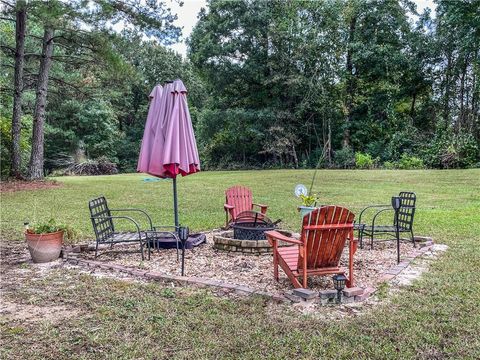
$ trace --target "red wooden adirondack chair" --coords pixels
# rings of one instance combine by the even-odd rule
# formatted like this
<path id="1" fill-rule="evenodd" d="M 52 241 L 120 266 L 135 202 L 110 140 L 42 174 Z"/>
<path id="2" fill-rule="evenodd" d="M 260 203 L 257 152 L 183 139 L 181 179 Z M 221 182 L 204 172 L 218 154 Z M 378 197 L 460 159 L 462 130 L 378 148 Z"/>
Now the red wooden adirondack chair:
<path id="1" fill-rule="evenodd" d="M 355 215 L 348 209 L 337 206 L 324 206 L 304 216 L 300 240 L 288 237 L 276 231 L 264 232 L 273 248 L 274 276 L 278 282 L 278 266 L 280 266 L 296 288 L 307 288 L 307 277 L 315 275 L 344 274 L 346 270 L 338 266 L 347 238 L 349 238 L 349 269 L 347 287 L 352 287 L 354 283 L 353 272 L 353 256 L 356 250 L 357 240 L 353 238 L 353 223 Z M 278 241 L 283 241 L 299 245 L 288 247 L 278 247 Z M 297 279 L 302 277 L 302 283 Z"/>
<path id="2" fill-rule="evenodd" d="M 257 206 L 262 214 L 266 213 L 268 206 L 261 204 L 253 203 L 252 191 L 248 188 L 243 186 L 236 185 L 227 189 L 225 192 L 226 198 L 226 204 L 225 202 L 224 207 L 226 214 L 226 226 L 228 227 L 237 217 L 241 212 L 248 211 L 252 211 L 254 206 Z"/>

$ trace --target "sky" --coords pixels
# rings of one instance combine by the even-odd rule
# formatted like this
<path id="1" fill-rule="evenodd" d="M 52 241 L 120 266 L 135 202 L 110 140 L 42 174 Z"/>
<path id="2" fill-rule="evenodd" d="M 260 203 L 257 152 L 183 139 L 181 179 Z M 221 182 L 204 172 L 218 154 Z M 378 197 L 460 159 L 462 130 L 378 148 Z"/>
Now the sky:
<path id="1" fill-rule="evenodd" d="M 179 43 L 169 46 L 169 47 L 183 56 L 186 57 L 187 50 L 186 39 L 191 33 L 197 21 L 197 15 L 201 8 L 206 6 L 206 0 L 183 0 L 183 7 L 179 6 L 178 0 L 166 0 L 167 6 L 171 8 L 172 12 L 177 14 L 178 18 L 174 24 L 182 28 L 182 37 Z M 434 9 L 435 5 L 432 0 L 412 0 L 416 3 L 418 12 L 421 13 L 427 7 Z"/>

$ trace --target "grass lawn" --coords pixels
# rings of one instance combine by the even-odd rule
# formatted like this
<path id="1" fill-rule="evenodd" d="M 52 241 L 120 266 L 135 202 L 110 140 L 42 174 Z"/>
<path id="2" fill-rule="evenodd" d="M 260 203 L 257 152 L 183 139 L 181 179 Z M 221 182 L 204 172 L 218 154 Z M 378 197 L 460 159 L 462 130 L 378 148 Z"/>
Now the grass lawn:
<path id="1" fill-rule="evenodd" d="M 207 291 L 165 288 L 157 284 L 140 284 L 93 277 L 61 268 L 41 277 L 34 265 L 9 265 L 2 268 L 2 298 L 9 302 L 46 306 L 64 306 L 77 312 L 76 316 L 60 322 L 45 320 L 34 322 L 11 321 L 1 318 L 1 358 L 194 358 L 333 358 L 480 358 L 480 211 L 480 169 L 448 171 L 319 171 L 314 189 L 320 194 L 322 202 L 345 205 L 355 211 L 370 203 L 388 203 L 391 196 L 404 189 L 417 192 L 416 234 L 433 236 L 435 242 L 447 244 L 450 248 L 413 286 L 391 295 L 388 300 L 372 308 L 366 307 L 360 316 L 350 316 L 334 321 L 317 316 L 305 316 L 258 299 L 234 299 L 217 298 Z M 171 183 L 167 181 L 148 183 L 141 181 L 146 176 L 129 174 L 113 176 L 57 178 L 64 186 L 54 189 L 1 194 L 1 226 L 3 247 L 7 241 L 20 239 L 24 219 L 35 221 L 54 217 L 75 227 L 78 232 L 77 242 L 93 237 L 87 207 L 87 200 L 103 193 L 114 207 L 139 207 L 150 211 L 156 223 L 172 223 Z M 224 221 L 223 190 L 237 183 L 251 186 L 256 201 L 270 205 L 269 213 L 272 219 L 282 218 L 285 228 L 298 229 L 300 221 L 296 209 L 298 201 L 293 195 L 294 184 L 309 184 L 314 171 L 280 170 L 274 171 L 206 172 L 179 179 L 180 221 L 197 231 L 220 227 Z M 32 276 L 19 276 L 30 272 Z"/>

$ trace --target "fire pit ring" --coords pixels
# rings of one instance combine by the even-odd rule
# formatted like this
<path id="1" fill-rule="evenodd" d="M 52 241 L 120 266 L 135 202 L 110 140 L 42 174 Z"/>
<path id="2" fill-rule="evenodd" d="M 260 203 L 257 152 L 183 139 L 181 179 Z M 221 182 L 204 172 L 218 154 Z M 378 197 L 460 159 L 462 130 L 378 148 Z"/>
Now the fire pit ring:
<path id="1" fill-rule="evenodd" d="M 276 230 L 276 225 L 267 217 L 264 214 L 253 211 L 244 211 L 238 215 L 235 221 L 231 226 L 234 231 L 234 238 L 238 240 L 266 240 L 265 231 Z"/>

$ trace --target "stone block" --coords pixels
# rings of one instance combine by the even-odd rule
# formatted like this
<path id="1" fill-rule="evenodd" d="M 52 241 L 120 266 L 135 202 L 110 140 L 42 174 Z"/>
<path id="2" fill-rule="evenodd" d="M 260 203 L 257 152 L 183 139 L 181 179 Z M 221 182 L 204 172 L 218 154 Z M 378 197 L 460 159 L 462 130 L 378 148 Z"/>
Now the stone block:
<path id="1" fill-rule="evenodd" d="M 321 290 L 319 293 L 320 298 L 323 299 L 335 299 L 337 295 L 337 290 Z"/>
<path id="2" fill-rule="evenodd" d="M 345 288 L 343 291 L 343 292 L 344 297 L 354 297 L 354 296 L 363 294 L 364 290 L 362 288 L 358 287 L 353 287 L 351 288 Z"/>
<path id="3" fill-rule="evenodd" d="M 150 272 L 146 272 L 144 276 L 149 279 L 156 280 L 163 280 L 163 274 L 158 272 L 152 271 L 148 271 Z"/>
<path id="4" fill-rule="evenodd" d="M 344 296 L 342 298 L 342 304 L 347 304 L 355 302 L 355 296 L 348 297 Z"/>
<path id="5" fill-rule="evenodd" d="M 289 292 L 284 294 L 284 296 L 292 302 L 294 303 L 298 303 L 302 301 L 303 301 L 301 297 L 292 293 Z"/>
<path id="6" fill-rule="evenodd" d="M 117 271 L 124 272 L 128 272 L 129 270 L 130 269 L 125 266 L 116 264 L 110 264 L 110 269 Z"/>
<path id="7" fill-rule="evenodd" d="M 147 272 L 147 270 L 140 270 L 134 269 L 130 269 L 128 272 L 130 275 L 139 277 L 143 277 Z"/>
<path id="8" fill-rule="evenodd" d="M 293 294 L 302 298 L 302 299 L 309 300 L 314 298 L 318 296 L 318 293 L 309 289 L 302 288 L 298 288 L 293 290 Z"/>
<path id="9" fill-rule="evenodd" d="M 248 295 L 253 293 L 254 292 L 251 288 L 241 285 L 235 287 L 235 292 L 239 294 L 241 294 Z"/>
<path id="10" fill-rule="evenodd" d="M 394 278 L 396 276 L 388 273 L 385 273 L 381 275 L 378 280 L 380 282 L 387 282 Z"/>
<path id="11" fill-rule="evenodd" d="M 266 299 L 271 299 L 272 295 L 268 293 L 263 291 L 256 291 L 252 294 L 258 296 L 259 296 Z"/>
<path id="12" fill-rule="evenodd" d="M 386 271 L 386 274 L 394 275 L 398 275 L 403 269 L 395 267 L 392 268 Z"/>

